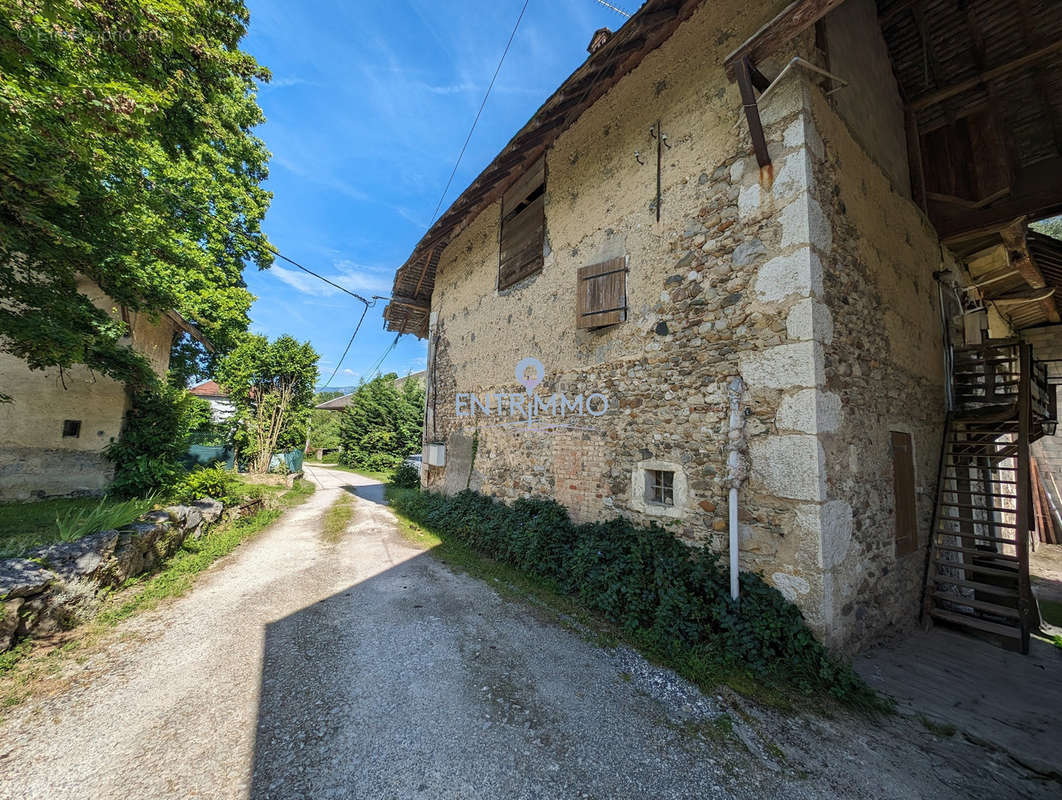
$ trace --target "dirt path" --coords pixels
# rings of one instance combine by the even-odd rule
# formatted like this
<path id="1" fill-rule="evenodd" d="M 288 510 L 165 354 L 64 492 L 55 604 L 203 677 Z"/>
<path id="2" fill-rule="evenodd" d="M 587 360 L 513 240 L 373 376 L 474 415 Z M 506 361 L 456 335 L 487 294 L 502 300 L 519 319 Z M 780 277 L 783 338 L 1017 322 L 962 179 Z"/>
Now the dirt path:
<path id="1" fill-rule="evenodd" d="M 779 716 L 732 698 L 707 697 L 625 649 L 605 649 L 553 623 L 527 605 L 503 600 L 484 583 L 455 573 L 399 538 L 379 486 L 352 474 L 310 467 L 319 487 L 314 496 L 204 577 L 188 595 L 161 610 L 133 618 L 122 627 L 129 641 L 115 640 L 82 668 L 85 678 L 59 694 L 26 702 L 0 727 L 0 798 L 480 798 L 529 798 L 850 797 L 987 797 L 1050 796 L 1050 787 L 1019 772 L 1007 760 L 956 737 L 938 737 L 911 721 Z M 320 536 L 320 516 L 345 491 L 357 491 L 356 514 L 347 537 L 331 545 Z"/>

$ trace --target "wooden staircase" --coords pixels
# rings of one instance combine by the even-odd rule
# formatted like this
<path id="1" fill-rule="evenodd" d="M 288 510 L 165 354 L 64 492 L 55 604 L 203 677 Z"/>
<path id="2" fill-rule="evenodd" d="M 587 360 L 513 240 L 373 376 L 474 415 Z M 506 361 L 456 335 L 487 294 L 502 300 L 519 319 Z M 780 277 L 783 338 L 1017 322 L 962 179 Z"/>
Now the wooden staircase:
<path id="1" fill-rule="evenodd" d="M 941 456 L 936 505 L 927 562 L 923 612 L 935 620 L 979 631 L 1027 654 L 1030 633 L 1038 624 L 1035 604 L 1030 591 L 1028 555 L 1031 509 L 1029 444 L 1044 434 L 1045 424 L 1055 419 L 1054 388 L 1048 384 L 1045 367 L 1032 361 L 1031 347 L 1016 340 L 991 340 L 985 344 L 953 350 L 952 410 L 949 414 Z"/>

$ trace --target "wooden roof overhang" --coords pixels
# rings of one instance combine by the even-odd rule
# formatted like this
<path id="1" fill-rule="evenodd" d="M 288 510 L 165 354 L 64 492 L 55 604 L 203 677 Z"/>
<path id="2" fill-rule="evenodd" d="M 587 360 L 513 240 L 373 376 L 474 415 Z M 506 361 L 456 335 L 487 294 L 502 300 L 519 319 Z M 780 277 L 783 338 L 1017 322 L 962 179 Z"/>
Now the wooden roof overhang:
<path id="1" fill-rule="evenodd" d="M 1058 305 L 1062 297 L 1062 241 L 1027 228 L 1025 220 L 1021 219 L 998 231 L 970 238 L 952 245 L 952 249 L 966 266 L 966 292 L 978 304 L 993 305 L 1015 330 L 1062 322 Z"/>
<path id="2" fill-rule="evenodd" d="M 413 253 L 396 272 L 391 302 L 383 311 L 387 330 L 414 334 L 422 338 L 427 337 L 430 306 L 438 263 L 445 246 L 480 213 L 498 198 L 575 120 L 671 35 L 679 24 L 691 16 L 703 0 L 649 0 L 603 45 L 592 54 L 546 101 L 530 120 L 431 227 L 414 248 Z"/>
<path id="3" fill-rule="evenodd" d="M 912 195 L 929 217 L 945 244 L 968 262 L 974 285 L 984 300 L 993 301 L 1018 328 L 1060 320 L 1052 288 L 1061 286 L 1055 241 L 1026 229 L 1026 222 L 1062 213 L 1062 1 L 1042 0 L 877 0 L 879 23 L 906 111 Z M 773 78 L 759 70 L 764 59 L 841 4 L 841 0 L 797 0 L 726 58 L 727 75 L 740 84 L 756 155 L 767 152 L 759 128 L 755 93 Z M 977 271 L 1006 272 L 1006 278 Z"/>

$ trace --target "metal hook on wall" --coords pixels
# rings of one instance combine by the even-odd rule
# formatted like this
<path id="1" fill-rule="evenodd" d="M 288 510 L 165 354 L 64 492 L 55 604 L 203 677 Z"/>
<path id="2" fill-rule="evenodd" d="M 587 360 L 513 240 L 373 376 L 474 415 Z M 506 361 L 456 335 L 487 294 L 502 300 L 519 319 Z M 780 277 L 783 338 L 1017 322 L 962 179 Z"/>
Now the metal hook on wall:
<path id="1" fill-rule="evenodd" d="M 647 162 L 644 161 L 640 152 L 636 150 L 634 153 L 635 160 L 641 165 L 643 165 Z"/>

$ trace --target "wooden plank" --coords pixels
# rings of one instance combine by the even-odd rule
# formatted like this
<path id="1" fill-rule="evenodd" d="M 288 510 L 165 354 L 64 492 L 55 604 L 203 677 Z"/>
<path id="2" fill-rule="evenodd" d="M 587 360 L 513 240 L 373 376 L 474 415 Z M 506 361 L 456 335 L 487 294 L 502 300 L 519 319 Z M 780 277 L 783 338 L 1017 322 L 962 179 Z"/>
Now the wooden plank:
<path id="1" fill-rule="evenodd" d="M 986 583 L 954 578 L 942 575 L 936 575 L 932 577 L 934 582 L 971 588 L 987 594 L 993 594 L 1004 597 L 1017 597 L 1017 592 L 1015 589 Z"/>
<path id="2" fill-rule="evenodd" d="M 1046 525 L 1044 517 L 1044 510 L 1041 504 L 1041 493 L 1040 478 L 1037 464 L 1035 458 L 1030 457 L 1030 469 L 1031 491 L 1033 503 L 1033 508 L 1035 524 L 1034 531 L 1034 541 L 1038 540 L 1043 542 L 1047 542 Z"/>
<path id="3" fill-rule="evenodd" d="M 724 62 L 725 71 L 731 82 L 737 79 L 737 65 L 747 57 L 752 63 L 758 63 L 781 47 L 788 43 L 799 34 L 816 23 L 822 17 L 841 4 L 845 0 L 796 0 L 784 9 L 729 55 Z"/>
<path id="4" fill-rule="evenodd" d="M 625 322 L 627 315 L 626 278 L 628 270 L 627 257 L 623 256 L 578 269 L 577 308 L 576 327 L 585 329 L 601 327 Z"/>
<path id="5" fill-rule="evenodd" d="M 989 612 L 996 615 L 1017 620 L 1019 616 L 1018 610 L 1012 607 L 952 594 L 942 591 L 936 590 L 931 593 L 937 599 L 954 604 Z"/>
<path id="6" fill-rule="evenodd" d="M 988 621 L 976 617 L 934 608 L 929 612 L 933 617 L 954 624 L 966 626 L 994 634 L 1011 638 L 1020 638 L 1020 632 L 1018 628 Z"/>
<path id="7" fill-rule="evenodd" d="M 400 296 L 392 296 L 390 303 L 398 306 L 426 311 L 430 311 L 430 301 L 422 300 Z"/>
<path id="8" fill-rule="evenodd" d="M 918 536 L 917 531 L 915 482 L 912 438 L 910 434 L 902 431 L 890 431 L 890 437 L 893 465 L 895 524 L 895 551 L 897 556 L 907 555 L 917 549 Z"/>
<path id="9" fill-rule="evenodd" d="M 771 162 L 751 78 L 751 62 L 746 58 L 738 66 L 737 78 L 743 105 L 754 151 L 760 168 L 768 166 Z M 660 144 L 658 140 L 658 162 Z M 660 172 L 658 163 L 658 183 Z M 659 205 L 657 209 L 659 218 Z"/>
<path id="10" fill-rule="evenodd" d="M 1010 196 L 985 208 L 973 210 L 950 208 L 931 202 L 929 215 L 945 245 L 953 245 L 999 232 L 1021 218 L 1037 219 L 1062 212 L 1062 157 L 1041 161 L 1017 172 Z"/>
<path id="11" fill-rule="evenodd" d="M 879 15 L 878 20 L 879 27 L 884 27 L 891 23 L 896 18 L 905 12 L 909 10 L 916 4 L 925 0 L 900 0 L 887 11 Z"/>
<path id="12" fill-rule="evenodd" d="M 1018 411 L 1019 430 L 1017 440 L 1018 447 L 1017 500 L 1017 530 L 1018 588 L 1019 592 L 1018 607 L 1021 614 L 1021 645 L 1023 654 L 1029 651 L 1029 640 L 1032 627 L 1032 612 L 1030 605 L 1035 602 L 1032 597 L 1029 574 L 1029 552 L 1028 539 L 1031 490 L 1029 469 L 1030 465 L 1030 450 L 1032 347 L 1024 342 L 1020 347 L 1020 360 L 1022 376 L 1022 384 L 1019 394 Z"/>
<path id="13" fill-rule="evenodd" d="M 992 69 L 985 71 L 974 77 L 950 86 L 930 92 L 915 99 L 908 104 L 910 108 L 917 111 L 939 103 L 964 92 L 1001 77 L 1013 71 L 1032 64 L 1044 58 L 1062 50 L 1062 39 L 1007 62 Z"/>
<path id="14" fill-rule="evenodd" d="M 545 158 L 541 157 L 532 164 L 502 193 L 502 210 L 503 216 L 507 215 L 525 201 L 529 195 L 545 183 Z"/>

